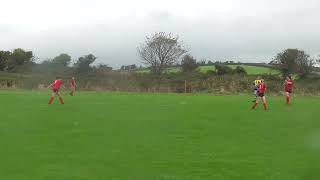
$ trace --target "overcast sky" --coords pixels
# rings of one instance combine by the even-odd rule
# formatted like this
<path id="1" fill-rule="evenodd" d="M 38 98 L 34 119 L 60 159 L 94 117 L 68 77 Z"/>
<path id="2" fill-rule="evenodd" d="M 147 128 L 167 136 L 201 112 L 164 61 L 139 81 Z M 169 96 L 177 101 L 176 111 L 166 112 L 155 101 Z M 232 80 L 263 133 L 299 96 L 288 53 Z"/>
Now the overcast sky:
<path id="1" fill-rule="evenodd" d="M 145 36 L 159 31 L 170 32 L 178 35 L 193 56 L 198 59 L 223 60 L 232 60 L 248 62 L 268 62 L 278 52 L 288 48 L 300 48 L 312 55 L 320 54 L 320 0 L 314 0 L 16 0 L 15 0 L 0 0 L 0 50 L 11 50 L 18 47 L 33 51 L 35 55 L 41 59 L 51 58 L 61 53 L 68 53 L 75 59 L 82 55 L 92 53 L 98 57 L 98 63 L 105 63 L 115 67 L 125 64 L 139 63 L 139 59 L 136 52 L 137 46 L 144 41 Z"/>

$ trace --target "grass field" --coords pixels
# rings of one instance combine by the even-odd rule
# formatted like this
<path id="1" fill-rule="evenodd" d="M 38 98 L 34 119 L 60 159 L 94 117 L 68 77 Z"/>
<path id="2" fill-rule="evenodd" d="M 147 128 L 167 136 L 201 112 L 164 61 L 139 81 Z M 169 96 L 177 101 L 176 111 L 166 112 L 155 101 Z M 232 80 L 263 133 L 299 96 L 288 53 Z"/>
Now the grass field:
<path id="1" fill-rule="evenodd" d="M 269 111 L 263 112 L 261 104 L 256 111 L 251 111 L 251 97 L 239 96 L 184 95 L 166 94 L 124 94 L 81 92 L 74 97 L 65 96 L 66 105 L 60 105 L 56 102 L 51 106 L 46 103 L 50 95 L 44 92 L 0 91 L 0 140 L 1 144 L 0 153 L 0 179 L 7 180 L 147 180 L 291 180 L 318 180 L 320 176 L 320 125 L 319 116 L 320 98 L 302 97 L 296 97 L 292 106 L 285 106 L 282 97 L 269 97 Z"/>
<path id="2" fill-rule="evenodd" d="M 272 74 L 276 74 L 280 73 L 276 70 L 266 67 L 251 66 L 247 65 L 227 65 L 230 67 L 234 69 L 238 66 L 240 66 L 244 68 L 249 75 L 255 75 Z M 211 70 L 214 71 L 215 71 L 215 67 L 213 66 L 200 66 L 199 69 L 200 72 L 205 73 L 206 73 Z M 169 68 L 168 67 L 167 72 L 172 73 L 176 73 L 181 72 L 181 68 L 177 67 L 173 68 Z M 138 70 L 138 72 L 143 73 L 148 73 L 151 71 L 146 69 L 147 70 Z"/>

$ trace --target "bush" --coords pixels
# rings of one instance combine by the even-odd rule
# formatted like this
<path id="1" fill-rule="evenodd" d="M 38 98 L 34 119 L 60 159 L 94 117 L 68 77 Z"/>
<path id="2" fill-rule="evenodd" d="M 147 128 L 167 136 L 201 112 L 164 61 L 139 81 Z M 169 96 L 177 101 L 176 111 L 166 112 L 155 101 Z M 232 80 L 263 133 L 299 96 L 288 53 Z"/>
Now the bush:
<path id="1" fill-rule="evenodd" d="M 181 63 L 183 73 L 184 72 L 189 72 L 189 73 L 196 70 L 199 66 L 197 63 L 196 59 L 189 55 L 185 55 Z"/>
<path id="2" fill-rule="evenodd" d="M 247 74 L 246 70 L 242 67 L 241 66 L 237 66 L 233 71 L 234 74 L 244 75 L 248 75 Z"/>
<path id="3" fill-rule="evenodd" d="M 232 74 L 233 71 L 231 67 L 224 65 L 220 64 L 216 64 L 215 67 L 217 75 L 221 75 Z"/>

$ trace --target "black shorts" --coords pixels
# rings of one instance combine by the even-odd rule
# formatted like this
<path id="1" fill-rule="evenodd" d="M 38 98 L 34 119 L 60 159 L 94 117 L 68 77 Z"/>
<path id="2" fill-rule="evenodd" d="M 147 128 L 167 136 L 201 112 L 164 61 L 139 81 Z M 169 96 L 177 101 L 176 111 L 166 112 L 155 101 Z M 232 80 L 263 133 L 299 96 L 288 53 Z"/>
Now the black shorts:
<path id="1" fill-rule="evenodd" d="M 260 97 L 264 97 L 266 95 L 263 93 L 258 93 L 259 98 Z"/>

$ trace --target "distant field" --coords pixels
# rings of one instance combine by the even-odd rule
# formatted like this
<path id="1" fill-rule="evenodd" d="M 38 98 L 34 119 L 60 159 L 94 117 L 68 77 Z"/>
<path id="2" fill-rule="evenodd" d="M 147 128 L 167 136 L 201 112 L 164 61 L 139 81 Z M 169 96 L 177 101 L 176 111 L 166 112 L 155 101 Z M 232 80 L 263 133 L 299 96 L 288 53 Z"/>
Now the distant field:
<path id="1" fill-rule="evenodd" d="M 49 92 L 0 91 L 0 140 L 1 144 L 0 153 L 0 180 L 106 180 L 110 179 L 119 180 L 255 180 L 317 180 L 320 176 L 320 126 L 319 115 L 320 99 L 309 97 L 295 97 L 292 106 L 284 106 L 283 97 L 268 97 L 269 107 L 268 113 L 263 111 L 261 105 L 254 111 L 250 109 L 252 97 L 240 96 L 185 95 L 167 94 L 130 94 L 79 92 L 75 97 L 65 96 L 65 105 L 54 104 L 48 105 Z"/>
<path id="2" fill-rule="evenodd" d="M 266 67 L 249 66 L 247 65 L 227 65 L 234 69 L 235 68 L 238 66 L 240 66 L 244 68 L 247 72 L 247 73 L 251 75 L 268 74 L 277 74 L 278 72 L 279 71 Z M 213 66 L 200 66 L 199 68 L 200 72 L 206 73 L 207 72 L 210 70 L 215 71 L 215 67 Z M 176 73 L 181 71 L 181 68 L 177 67 L 178 68 L 169 68 L 168 67 L 167 72 L 172 73 Z M 144 73 L 148 73 L 151 71 L 149 70 L 140 70 L 137 72 Z"/>
<path id="3" fill-rule="evenodd" d="M 265 74 L 274 74 L 278 73 L 278 71 L 267 67 L 247 66 L 249 65 L 227 65 L 230 67 L 234 69 L 235 68 L 238 66 L 240 66 L 244 68 L 247 72 L 247 73 L 252 75 Z M 215 67 L 213 66 L 202 66 L 200 67 L 199 67 L 201 72 L 203 72 L 205 73 L 210 70 L 215 71 Z"/>

